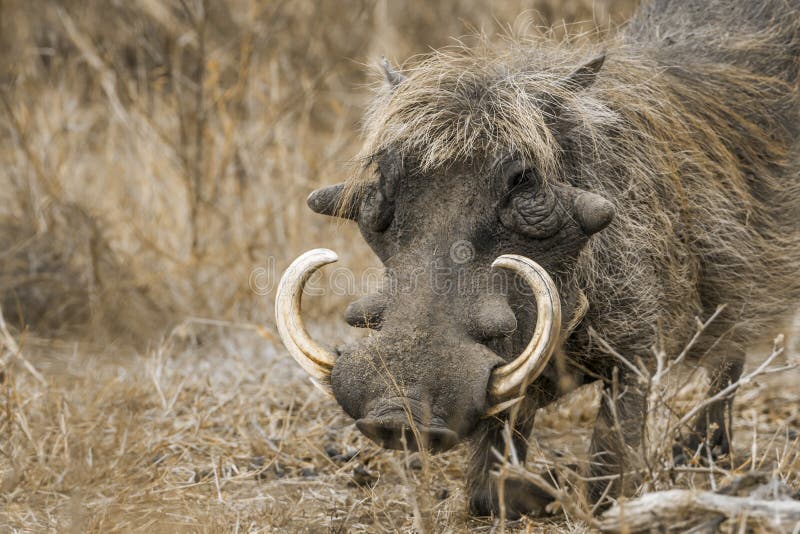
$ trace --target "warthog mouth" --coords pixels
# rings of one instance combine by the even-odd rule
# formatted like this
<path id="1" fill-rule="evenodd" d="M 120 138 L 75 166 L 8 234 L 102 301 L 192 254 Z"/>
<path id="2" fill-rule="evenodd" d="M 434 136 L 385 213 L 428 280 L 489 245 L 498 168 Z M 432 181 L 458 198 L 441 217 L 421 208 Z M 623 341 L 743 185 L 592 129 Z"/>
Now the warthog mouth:
<path id="1" fill-rule="evenodd" d="M 488 407 L 482 416 L 487 417 L 501 413 L 517 403 L 522 399 L 528 386 L 543 372 L 553 353 L 558 341 L 561 323 L 561 309 L 558 291 L 552 279 L 542 267 L 532 260 L 523 256 L 507 254 L 499 256 L 492 264 L 492 268 L 506 269 L 517 275 L 532 289 L 537 311 L 537 320 L 535 330 L 525 349 L 514 359 L 493 369 L 489 378 L 487 387 Z M 275 306 L 276 319 L 279 335 L 291 355 L 311 377 L 313 382 L 325 392 L 331 394 L 331 374 L 337 359 L 337 354 L 315 342 L 306 331 L 301 315 L 301 299 L 304 287 L 310 276 L 323 266 L 337 261 L 338 257 L 333 251 L 326 249 L 314 249 L 298 257 L 283 274 L 278 287 Z M 407 437 L 401 417 L 396 414 L 382 428 L 392 430 L 381 436 L 372 431 L 378 428 L 374 415 L 361 420 L 366 434 L 376 441 L 396 445 L 396 439 Z M 424 427 L 447 444 L 452 436 L 439 433 L 439 429 L 446 426 L 420 421 Z"/>

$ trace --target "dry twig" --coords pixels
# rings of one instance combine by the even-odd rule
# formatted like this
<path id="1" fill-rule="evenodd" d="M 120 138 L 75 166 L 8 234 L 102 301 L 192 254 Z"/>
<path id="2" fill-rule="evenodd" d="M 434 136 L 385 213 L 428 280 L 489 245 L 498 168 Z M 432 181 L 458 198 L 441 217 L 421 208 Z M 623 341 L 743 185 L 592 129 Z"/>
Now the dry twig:
<path id="1" fill-rule="evenodd" d="M 676 489 L 650 493 L 634 500 L 619 502 L 603 515 L 599 524 L 601 530 L 607 532 L 639 532 L 668 529 L 678 524 L 683 529 L 688 528 L 687 520 L 693 523 L 699 523 L 714 519 L 737 519 L 744 516 L 750 519 L 759 519 L 767 522 L 777 529 L 784 529 L 800 522 L 800 502 L 792 500 L 770 500 L 748 496 L 744 497 L 725 495 L 708 491 Z"/>

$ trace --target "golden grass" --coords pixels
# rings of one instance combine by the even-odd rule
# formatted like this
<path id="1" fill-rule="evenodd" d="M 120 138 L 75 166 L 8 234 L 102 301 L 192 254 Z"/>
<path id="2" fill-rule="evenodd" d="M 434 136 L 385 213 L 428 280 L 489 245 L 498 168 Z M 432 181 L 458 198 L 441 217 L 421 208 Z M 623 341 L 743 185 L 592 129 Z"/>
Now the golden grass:
<path id="1" fill-rule="evenodd" d="M 531 21 L 552 24 L 594 19 L 588 26 L 608 27 L 622 20 L 635 2 L 534 0 L 413 2 L 289 2 L 139 0 L 135 3 L 3 1 L 0 7 L 0 305 L 10 328 L 2 337 L 0 380 L 0 530 L 99 532 L 128 531 L 299 532 L 491 531 L 497 522 L 467 518 L 463 488 L 464 448 L 432 458 L 380 450 L 361 436 L 336 404 L 311 386 L 277 341 L 271 316 L 272 292 L 254 293 L 250 276 L 273 259 L 277 272 L 308 247 L 328 246 L 340 252 L 342 263 L 358 271 L 375 262 L 351 226 L 334 224 L 307 211 L 303 200 L 314 187 L 344 179 L 356 149 L 358 122 L 369 91 L 367 73 L 382 53 L 399 60 L 477 28 L 491 34 L 505 25 L 521 28 Z M 737 451 L 777 470 L 797 490 L 799 381 L 789 378 L 775 386 L 750 384 L 736 405 Z M 538 421 L 531 470 L 567 451 L 581 459 L 596 405 L 590 389 L 545 411 Z M 316 298 L 312 328 L 332 340 L 349 336 L 339 318 L 347 298 Z M 587 524 L 558 512 L 547 520 L 510 523 L 507 530 L 585 531 Z"/>
<path id="2" fill-rule="evenodd" d="M 21 352 L 45 378 L 42 383 L 21 365 L 6 365 L 2 383 L 0 433 L 3 437 L 0 467 L 4 507 L 0 514 L 0 524 L 24 532 L 73 529 L 78 532 L 144 531 L 263 532 L 397 532 L 426 526 L 436 532 L 489 531 L 492 521 L 467 518 L 462 475 L 466 458 L 464 446 L 430 459 L 381 449 L 362 437 L 336 403 L 319 392 L 283 354 L 282 346 L 250 329 L 187 324 L 148 353 L 105 353 L 90 346 L 27 337 L 20 340 Z M 662 487 L 709 487 L 711 475 L 720 487 L 737 474 L 775 470 L 796 492 L 800 487 L 800 393 L 795 374 L 776 375 L 747 386 L 740 394 L 735 413 L 737 470 L 710 475 L 699 464 L 671 471 L 672 480 L 654 481 Z M 590 386 L 539 413 L 527 467 L 537 473 L 545 466 L 584 463 L 590 430 L 599 399 L 597 388 Z M 508 532 L 543 527 L 554 532 L 583 532 L 588 526 L 555 507 L 552 517 L 508 524 Z"/>

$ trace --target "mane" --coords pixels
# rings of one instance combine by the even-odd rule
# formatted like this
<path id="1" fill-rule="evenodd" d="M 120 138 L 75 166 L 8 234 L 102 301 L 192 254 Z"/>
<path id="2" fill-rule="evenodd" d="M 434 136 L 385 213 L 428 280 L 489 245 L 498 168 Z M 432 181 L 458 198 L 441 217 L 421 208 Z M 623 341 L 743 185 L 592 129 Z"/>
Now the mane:
<path id="1" fill-rule="evenodd" d="M 581 258 L 575 277 L 592 304 L 590 319 L 614 341 L 636 347 L 637 336 L 645 351 L 652 335 L 625 323 L 631 316 L 652 329 L 657 323 L 667 338 L 694 328 L 690 319 L 723 302 L 740 306 L 736 320 L 751 322 L 751 330 L 759 327 L 758 316 L 783 311 L 786 294 L 800 298 L 800 281 L 791 274 L 800 264 L 800 226 L 797 222 L 800 190 L 797 168 L 799 110 L 800 18 L 783 0 L 736 4 L 715 0 L 720 6 L 655 1 L 642 10 L 626 32 L 601 45 L 561 45 L 540 39 L 508 42 L 502 46 L 454 47 L 432 53 L 403 71 L 407 78 L 397 86 L 380 88 L 365 117 L 363 149 L 358 157 L 367 167 L 383 151 L 392 150 L 411 160 L 422 173 L 460 161 L 485 162 L 499 155 L 514 154 L 546 179 L 561 181 L 602 194 L 617 204 L 617 220 L 592 240 Z M 607 59 L 593 86 L 582 89 L 562 83 L 570 73 L 603 50 Z M 713 283 L 716 302 L 686 293 L 686 288 Z M 364 172 L 349 182 L 353 192 L 366 180 Z M 692 17 L 709 10 L 716 14 L 706 21 Z M 745 298 L 756 303 L 744 310 Z"/>
<path id="2" fill-rule="evenodd" d="M 585 95 L 579 96 L 562 82 L 580 63 L 580 58 L 589 59 L 598 50 L 559 49 L 543 41 L 508 44 L 498 50 L 487 45 L 475 48 L 453 47 L 435 52 L 405 71 L 407 79 L 396 87 L 383 86 L 366 113 L 364 132 L 365 143 L 360 157 L 365 161 L 388 148 L 413 157 L 420 170 L 429 171 L 456 161 L 484 159 L 493 155 L 512 153 L 547 173 L 557 170 L 559 147 L 551 128 L 553 119 L 548 108 L 557 100 L 585 119 L 584 128 L 591 129 L 594 123 L 614 122 L 614 114 L 600 102 Z"/>

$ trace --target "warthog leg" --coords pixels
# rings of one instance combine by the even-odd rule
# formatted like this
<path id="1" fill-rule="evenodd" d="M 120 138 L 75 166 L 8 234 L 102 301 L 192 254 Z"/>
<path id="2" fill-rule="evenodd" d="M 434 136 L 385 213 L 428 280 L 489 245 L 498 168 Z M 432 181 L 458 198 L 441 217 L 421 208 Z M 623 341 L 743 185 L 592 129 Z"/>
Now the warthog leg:
<path id="1" fill-rule="evenodd" d="M 472 449 L 467 475 L 470 513 L 477 516 L 500 515 L 498 478 L 491 473 L 500 469 L 500 463 L 495 452 L 504 453 L 506 445 L 504 434 L 505 418 L 492 418 L 484 421 L 475 434 L 476 439 L 471 445 Z M 553 499 L 549 494 L 528 481 L 508 478 L 504 482 L 503 491 L 506 517 L 511 520 L 524 515 L 543 515 L 545 508 Z M 513 451 L 520 463 L 524 463 L 528 447 L 527 440 L 533 427 L 536 409 L 554 400 L 550 394 L 547 398 L 529 394 L 521 406 L 515 422 L 512 440 Z"/>
<path id="2" fill-rule="evenodd" d="M 616 368 L 613 374 L 615 378 L 604 385 L 603 397 L 594 430 L 590 450 L 590 474 L 592 479 L 588 485 L 589 498 L 595 503 L 605 495 L 615 497 L 621 494 L 629 494 L 638 481 L 637 472 L 639 465 L 639 448 L 642 438 L 642 418 L 645 412 L 645 398 L 635 375 Z"/>
<path id="3" fill-rule="evenodd" d="M 697 417 L 693 431 L 686 436 L 682 443 L 676 444 L 673 451 L 676 462 L 682 463 L 687 461 L 700 450 L 700 455 L 704 460 L 710 454 L 714 459 L 724 457 L 730 453 L 730 444 L 734 394 L 710 404 L 701 411 Z M 709 397 L 716 395 L 730 384 L 735 383 L 742 374 L 745 358 L 745 351 L 738 345 L 731 343 L 729 345 L 715 350 L 726 355 L 723 360 L 716 359 L 707 366 L 711 375 L 711 383 L 708 394 Z"/>

